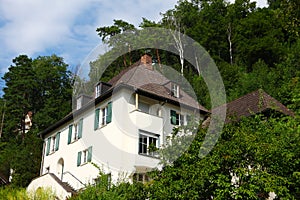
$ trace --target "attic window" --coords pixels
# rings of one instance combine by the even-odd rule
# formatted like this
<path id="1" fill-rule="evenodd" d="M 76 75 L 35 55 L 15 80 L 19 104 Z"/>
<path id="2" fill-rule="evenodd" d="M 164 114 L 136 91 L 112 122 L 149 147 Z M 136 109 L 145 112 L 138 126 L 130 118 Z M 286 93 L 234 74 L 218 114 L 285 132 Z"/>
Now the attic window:
<path id="1" fill-rule="evenodd" d="M 179 98 L 179 86 L 177 84 L 173 83 L 171 83 L 171 90 L 172 96 Z"/>
<path id="2" fill-rule="evenodd" d="M 82 97 L 83 96 L 79 97 L 78 96 L 76 104 L 77 108 L 75 109 L 79 110 L 82 106 Z"/>
<path id="3" fill-rule="evenodd" d="M 101 94 L 101 85 L 99 84 L 98 83 L 95 87 L 95 98 L 99 97 Z"/>

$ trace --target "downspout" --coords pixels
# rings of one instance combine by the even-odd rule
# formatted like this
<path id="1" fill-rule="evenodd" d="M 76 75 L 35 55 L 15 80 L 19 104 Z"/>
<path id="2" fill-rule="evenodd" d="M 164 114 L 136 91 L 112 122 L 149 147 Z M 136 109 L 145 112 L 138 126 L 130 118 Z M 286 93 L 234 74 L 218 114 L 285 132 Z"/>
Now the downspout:
<path id="1" fill-rule="evenodd" d="M 42 157 L 40 171 L 40 176 L 44 175 L 41 173 L 43 173 L 44 159 L 45 152 L 45 148 L 46 144 L 45 146 L 45 141 L 43 140 L 43 144 Z M 42 137 L 41 135 L 39 136 L 43 139 Z"/>
<path id="2" fill-rule="evenodd" d="M 139 102 L 138 104 L 139 100 L 139 96 L 138 93 L 135 93 L 135 109 L 138 110 L 138 108 Z"/>
<path id="3" fill-rule="evenodd" d="M 165 137 L 165 136 L 164 121 L 163 119 L 162 131 L 162 139 L 160 143 L 160 145 L 165 145 L 166 144 Z M 165 102 L 158 103 L 160 104 L 161 114 L 162 120 L 163 118 L 164 120 L 163 113 L 163 109 L 162 109 L 165 104 L 167 101 L 163 101 Z M 164 113 L 165 116 L 167 116 L 167 113 Z"/>

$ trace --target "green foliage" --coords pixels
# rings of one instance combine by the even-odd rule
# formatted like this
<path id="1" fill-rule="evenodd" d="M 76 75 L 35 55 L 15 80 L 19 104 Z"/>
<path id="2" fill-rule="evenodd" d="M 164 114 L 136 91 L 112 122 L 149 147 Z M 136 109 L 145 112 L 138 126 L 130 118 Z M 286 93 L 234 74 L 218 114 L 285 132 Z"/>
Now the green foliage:
<path id="1" fill-rule="evenodd" d="M 299 145 L 300 141 L 300 128 L 299 117 L 294 118 L 288 117 L 267 117 L 258 115 L 253 117 L 244 119 L 237 123 L 227 125 L 213 150 L 205 157 L 201 159 L 198 157 L 199 151 L 205 136 L 205 129 L 199 129 L 193 141 L 187 150 L 182 152 L 181 156 L 177 159 L 172 161 L 172 165 L 165 163 L 166 164 L 161 171 L 153 171 L 148 174 L 151 178 L 151 181 L 145 184 L 137 183 L 119 183 L 108 188 L 103 175 L 104 181 L 100 181 L 96 186 L 91 186 L 73 199 L 174 199 L 218 199 L 252 199 L 256 200 L 268 198 L 270 192 L 275 192 L 278 199 L 298 199 L 299 195 L 299 187 L 300 149 Z M 178 149 L 177 140 L 181 130 L 175 130 L 172 141 Z M 172 145 L 167 148 L 172 148 Z"/>
<path id="2" fill-rule="evenodd" d="M 38 133 L 63 117 L 71 111 L 71 101 L 72 93 L 70 73 L 67 69 L 67 64 L 63 63 L 63 59 L 54 55 L 39 57 L 33 60 L 25 55 L 21 55 L 12 60 L 14 65 L 10 66 L 8 71 L 4 76 L 5 84 L 3 100 L 5 104 L 4 112 L 5 111 L 1 143 L 5 144 L 4 148 L 0 148 L 0 169 L 5 174 L 9 174 L 10 170 L 13 169 L 12 180 L 12 185 L 24 187 L 35 177 L 39 175 L 39 171 L 42 152 L 42 141 L 37 135 Z M 25 133 L 22 126 L 24 118 L 28 111 L 32 111 L 34 113 L 32 121 L 33 126 L 29 132 Z"/>
<path id="3" fill-rule="evenodd" d="M 108 41 L 107 38 L 107 37 L 116 35 L 117 34 L 127 31 L 133 30 L 135 29 L 134 25 L 128 23 L 128 22 L 121 20 L 114 20 L 114 25 L 110 26 L 108 26 L 97 28 L 98 35 L 102 38 L 102 41 Z"/>
<path id="4" fill-rule="evenodd" d="M 300 125 L 298 119 L 285 118 L 281 119 L 277 118 L 271 118 L 267 119 L 261 116 L 253 118 L 247 119 L 235 125 L 228 125 L 224 131 L 216 146 L 210 154 L 201 160 L 196 156 L 202 141 L 202 137 L 196 137 L 188 152 L 183 154 L 179 159 L 175 161 L 173 166 L 167 166 L 162 171 L 158 172 L 150 188 L 149 199 L 155 199 L 163 196 L 169 199 L 206 199 L 212 196 L 216 199 L 259 199 L 265 197 L 270 192 L 274 191 L 279 198 L 284 199 L 297 199 L 299 190 L 294 187 L 299 184 L 295 179 L 297 176 L 300 162 L 299 151 L 300 134 L 298 130 Z M 233 185 L 231 181 L 233 174 L 237 176 L 239 180 Z"/>
<path id="5" fill-rule="evenodd" d="M 1 188 L 0 189 L 0 200 L 44 200 L 55 199 L 55 194 L 49 189 L 39 189 L 34 193 L 27 193 L 26 189 L 24 188 L 16 188 L 8 186 L 7 187 Z"/>
<path id="6" fill-rule="evenodd" d="M 223 199 L 267 199 L 270 192 L 275 192 L 278 199 L 299 199 L 300 137 L 299 115 L 294 118 L 272 115 L 268 118 L 258 115 L 226 126 L 214 149 L 205 157 L 201 159 L 197 156 L 205 136 L 205 130 L 200 128 L 194 137 L 183 135 L 179 137 L 181 130 L 175 129 L 173 135 L 168 138 L 168 145 L 159 150 L 164 165 L 163 170 L 151 172 L 152 181 L 139 188 L 135 183 L 130 186 L 138 189 L 135 193 L 146 194 L 145 198 L 154 199 Z M 299 5 L 294 1 L 269 1 L 270 7 L 261 9 L 248 0 L 236 0 L 234 5 L 221 0 L 204 1 L 200 0 L 186 1 L 182 0 L 174 8 L 166 12 L 161 21 L 157 23 L 144 19 L 140 27 L 162 27 L 174 29 L 174 21 L 179 23 L 180 30 L 194 39 L 206 48 L 211 56 L 215 59 L 224 81 L 229 101 L 260 88 L 292 109 L 297 115 L 300 111 L 300 103 L 299 32 Z M 189 62 L 184 73 L 185 78 L 190 82 L 201 103 L 209 108 L 210 97 L 202 77 L 189 68 Z M 167 52 L 160 51 L 160 55 L 165 59 L 168 65 L 179 71 L 180 65 L 178 57 Z M 116 185 L 112 191 L 116 192 L 126 186 L 121 184 L 120 188 Z M 112 71 L 120 69 L 121 63 L 119 59 L 119 65 L 113 65 Z M 127 187 L 121 195 L 131 194 Z M 113 76 L 112 72 L 106 76 L 107 81 Z M 176 154 L 182 154 L 179 158 Z"/>
<path id="7" fill-rule="evenodd" d="M 76 196 L 75 196 L 70 199 L 77 200 L 87 200 L 85 199 L 94 200 L 109 200 L 114 199 L 118 200 L 139 199 L 144 199 L 147 197 L 147 193 L 145 188 L 143 184 L 142 183 L 138 183 L 132 184 L 125 182 L 115 183 L 111 183 L 110 176 L 110 174 L 104 174 L 101 170 L 99 166 L 95 165 L 94 165 L 99 171 L 99 175 L 97 181 L 95 185 L 90 185 L 83 191 Z"/>

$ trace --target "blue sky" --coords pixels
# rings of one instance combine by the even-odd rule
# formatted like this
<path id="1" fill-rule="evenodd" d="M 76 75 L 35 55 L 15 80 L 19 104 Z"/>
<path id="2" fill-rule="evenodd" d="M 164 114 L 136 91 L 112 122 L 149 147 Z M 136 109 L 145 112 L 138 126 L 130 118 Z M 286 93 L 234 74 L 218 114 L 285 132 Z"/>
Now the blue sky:
<path id="1" fill-rule="evenodd" d="M 66 63 L 73 67 L 80 65 L 88 54 L 96 45 L 100 43 L 100 39 L 95 31 L 97 27 L 111 25 L 114 19 L 121 19 L 138 26 L 143 17 L 155 21 L 159 21 L 161 17 L 160 14 L 175 6 L 177 0 L 152 0 L 148 1 L 142 0 L 48 0 L 0 0 L 0 77 L 4 74 L 12 63 L 11 60 L 21 54 L 25 54 L 33 58 L 39 56 L 43 56 L 55 54 L 64 58 Z M 258 5 L 262 6 L 266 5 L 266 0 L 258 0 Z M 2 89 L 3 82 L 0 79 L 0 89 Z"/>

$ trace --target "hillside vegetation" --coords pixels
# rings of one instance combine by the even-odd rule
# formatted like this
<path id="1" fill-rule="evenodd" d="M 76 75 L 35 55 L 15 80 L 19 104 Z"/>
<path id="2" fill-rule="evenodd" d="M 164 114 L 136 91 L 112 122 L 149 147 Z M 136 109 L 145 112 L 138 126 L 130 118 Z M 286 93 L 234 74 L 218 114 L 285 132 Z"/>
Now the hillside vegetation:
<path id="1" fill-rule="evenodd" d="M 142 19 L 139 29 L 121 19 L 116 19 L 111 26 L 99 27 L 96 31 L 102 41 L 111 47 L 112 51 L 101 56 L 91 64 L 90 81 L 81 80 L 85 90 L 80 92 L 90 93 L 99 69 L 121 45 L 113 36 L 127 31 L 132 32 L 150 27 L 159 27 L 177 30 L 189 36 L 203 46 L 214 60 L 222 76 L 228 102 L 254 90 L 262 89 L 295 112 L 295 118 L 273 113 L 267 116 L 259 115 L 244 119 L 239 122 L 226 125 L 214 149 L 205 157 L 200 160 L 198 153 L 207 131 L 199 126 L 199 131 L 195 132 L 196 137 L 188 150 L 172 164 L 166 165 L 162 171 L 154 171 L 149 174 L 151 181 L 145 184 L 137 183 L 132 184 L 122 183 L 111 185 L 105 181 L 105 175 L 98 185 L 89 187 L 72 199 L 212 199 L 267 199 L 270 192 L 274 192 L 278 199 L 300 199 L 300 70 L 300 53 L 299 24 L 300 6 L 298 0 L 269 0 L 268 8 L 258 8 L 248 0 L 236 0 L 234 4 L 222 0 L 179 0 L 175 8 L 163 13 L 160 22 L 153 22 L 147 19 Z M 5 117 L 1 127 L 0 150 L 0 172 L 9 175 L 10 168 L 14 170 L 10 187 L 0 189 L 0 196 L 23 195 L 24 190 L 18 187 L 26 187 L 33 178 L 38 176 L 42 152 L 42 138 L 36 137 L 38 133 L 63 117 L 71 111 L 72 89 L 75 77 L 68 69 L 68 65 L 59 56 L 41 56 L 33 60 L 25 55 L 19 55 L 13 60 L 13 64 L 2 78 L 5 82 L 4 94 L 0 101 L 0 111 Z M 127 53 L 114 60 L 101 77 L 101 81 L 108 81 L 122 70 L 135 62 L 146 52 L 151 55 L 156 64 L 171 66 L 184 76 L 192 86 L 200 103 L 210 109 L 210 97 L 204 80 L 189 62 L 181 63 L 178 55 L 158 49 L 143 49 Z M 29 110 L 33 111 L 33 126 L 28 133 L 23 135 L 21 123 L 24 116 Z M 146 38 L 151 41 L 156 38 Z"/>

